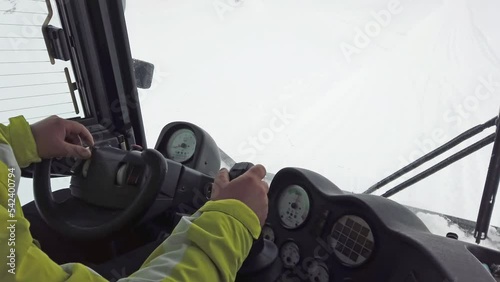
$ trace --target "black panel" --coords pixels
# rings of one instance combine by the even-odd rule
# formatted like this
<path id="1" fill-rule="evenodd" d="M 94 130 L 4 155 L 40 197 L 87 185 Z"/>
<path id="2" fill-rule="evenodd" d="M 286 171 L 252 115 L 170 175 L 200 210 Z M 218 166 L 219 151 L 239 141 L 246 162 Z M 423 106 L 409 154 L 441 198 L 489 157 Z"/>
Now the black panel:
<path id="1" fill-rule="evenodd" d="M 309 281 L 307 270 L 312 261 L 319 262 L 328 270 L 330 281 L 423 281 L 427 282 L 460 281 L 495 281 L 478 259 L 488 264 L 500 263 L 500 253 L 463 242 L 431 234 L 422 221 L 412 212 L 402 205 L 379 196 L 370 195 L 344 194 L 332 183 L 316 173 L 302 169 L 286 168 L 277 173 L 273 180 L 269 194 L 270 207 L 267 222 L 274 229 L 276 246 L 280 246 L 288 240 L 293 240 L 300 248 L 300 262 L 292 269 L 282 268 L 281 277 L 294 281 Z M 299 228 L 292 230 L 281 227 L 277 202 L 281 191 L 291 185 L 298 185 L 304 188 L 310 197 L 311 208 L 308 220 Z M 336 255 L 336 251 L 353 260 L 363 256 L 369 258 L 359 265 L 347 264 Z M 346 219 L 342 224 L 335 224 L 346 215 L 358 216 L 370 226 L 369 230 L 355 221 Z M 373 240 L 368 238 L 369 234 L 373 234 Z"/>

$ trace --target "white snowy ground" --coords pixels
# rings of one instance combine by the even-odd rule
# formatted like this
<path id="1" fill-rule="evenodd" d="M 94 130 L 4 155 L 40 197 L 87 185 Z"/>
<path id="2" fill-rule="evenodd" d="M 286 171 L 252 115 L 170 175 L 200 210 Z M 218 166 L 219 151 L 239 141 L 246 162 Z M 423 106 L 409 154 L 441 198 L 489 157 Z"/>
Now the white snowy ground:
<path id="1" fill-rule="evenodd" d="M 323 174 L 344 190 L 361 192 L 382 178 L 469 128 L 496 116 L 500 107 L 500 40 L 498 11 L 500 4 L 495 1 L 438 1 L 384 0 L 380 1 L 284 0 L 146 0 L 127 2 L 126 14 L 133 57 L 154 63 L 156 67 L 155 80 L 152 89 L 140 92 L 144 119 L 149 146 L 153 146 L 164 124 L 178 120 L 190 121 L 206 129 L 223 149 L 237 161 L 250 161 L 264 164 L 271 173 L 287 166 L 305 167 Z M 472 220 L 476 219 L 492 146 L 481 151 L 391 198 L 400 203 Z M 434 233 L 443 235 L 450 231 L 456 231 L 463 240 L 471 240 L 440 216 L 418 214 Z M 23 203 L 32 199 L 30 181 L 25 181 L 20 194 Z M 492 224 L 500 227 L 499 207 L 494 212 Z M 474 140 L 490 134 L 491 130 Z"/>

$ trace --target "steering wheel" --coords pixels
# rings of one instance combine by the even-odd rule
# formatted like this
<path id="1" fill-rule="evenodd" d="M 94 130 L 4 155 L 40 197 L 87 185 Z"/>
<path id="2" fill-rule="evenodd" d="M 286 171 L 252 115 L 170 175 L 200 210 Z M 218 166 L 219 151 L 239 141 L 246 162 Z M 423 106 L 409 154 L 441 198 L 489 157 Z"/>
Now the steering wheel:
<path id="1" fill-rule="evenodd" d="M 92 183 L 83 187 L 86 194 L 103 195 L 99 203 L 72 192 L 72 196 L 62 202 L 58 202 L 54 199 L 51 189 L 50 175 L 51 159 L 46 159 L 35 165 L 34 174 L 34 198 L 36 206 L 43 220 L 52 228 L 67 238 L 78 240 L 95 240 L 108 237 L 119 231 L 132 226 L 140 220 L 155 200 L 165 178 L 167 168 L 167 164 L 162 154 L 153 149 L 147 149 L 141 152 L 129 152 L 109 147 L 94 149 L 86 177 Z M 142 169 L 141 177 L 136 178 L 137 184 L 133 187 L 135 193 L 126 204 L 120 207 L 111 207 L 106 204 L 120 198 L 120 190 L 115 183 L 117 173 L 116 168 L 124 164 L 133 165 Z M 103 179 L 106 172 L 109 181 Z M 82 176 L 73 176 L 73 178 L 78 177 L 82 180 Z M 103 172 L 103 166 L 108 170 Z M 97 182 L 102 185 L 93 185 Z M 109 183 L 115 184 L 109 187 Z"/>

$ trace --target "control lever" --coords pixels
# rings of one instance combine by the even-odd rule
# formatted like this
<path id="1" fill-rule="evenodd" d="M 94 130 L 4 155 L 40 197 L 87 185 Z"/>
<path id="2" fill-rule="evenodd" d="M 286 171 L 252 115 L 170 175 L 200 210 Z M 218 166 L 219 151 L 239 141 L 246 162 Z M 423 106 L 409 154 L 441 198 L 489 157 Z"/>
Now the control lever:
<path id="1" fill-rule="evenodd" d="M 272 241 L 264 240 L 262 234 L 261 234 L 258 239 L 253 245 L 248 256 L 244 262 L 238 273 L 238 281 L 243 280 L 246 278 L 256 277 L 254 275 L 260 272 L 264 269 L 268 267 L 274 262 L 278 255 L 278 250 L 276 246 Z M 230 170 L 229 175 L 230 181 L 240 176 L 250 169 L 254 164 L 247 162 L 241 162 L 235 164 Z M 251 279 L 248 281 L 252 281 Z"/>
<path id="2" fill-rule="evenodd" d="M 249 162 L 239 162 L 241 163 L 236 163 L 231 169 L 229 172 L 229 179 L 232 180 L 240 176 L 250 169 L 250 168 L 254 166 L 254 164 Z"/>

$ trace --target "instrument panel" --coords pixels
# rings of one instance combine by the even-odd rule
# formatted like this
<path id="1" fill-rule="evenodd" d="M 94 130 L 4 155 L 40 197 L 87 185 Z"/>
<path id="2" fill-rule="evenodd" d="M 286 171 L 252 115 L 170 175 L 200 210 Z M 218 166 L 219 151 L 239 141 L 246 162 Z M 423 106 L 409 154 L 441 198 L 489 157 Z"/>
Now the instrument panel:
<path id="1" fill-rule="evenodd" d="M 263 239 L 274 243 L 278 249 L 278 256 L 269 270 L 261 277 L 252 277 L 257 281 L 385 281 L 430 281 L 496 281 L 491 275 L 467 249 L 471 244 L 431 234 L 422 221 L 408 209 L 397 203 L 379 196 L 351 194 L 345 194 L 334 184 L 319 174 L 304 169 L 292 168 L 284 168 L 274 177 L 269 192 L 269 214 L 262 232 Z"/>

